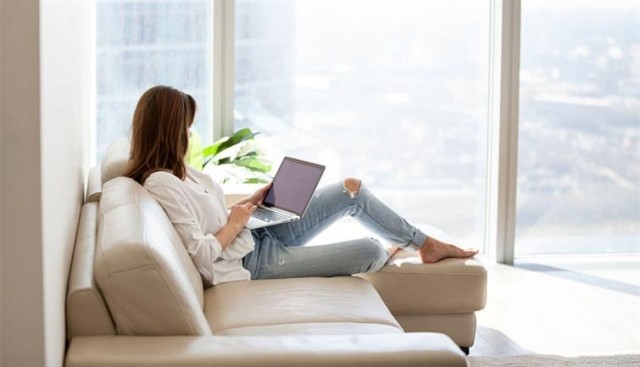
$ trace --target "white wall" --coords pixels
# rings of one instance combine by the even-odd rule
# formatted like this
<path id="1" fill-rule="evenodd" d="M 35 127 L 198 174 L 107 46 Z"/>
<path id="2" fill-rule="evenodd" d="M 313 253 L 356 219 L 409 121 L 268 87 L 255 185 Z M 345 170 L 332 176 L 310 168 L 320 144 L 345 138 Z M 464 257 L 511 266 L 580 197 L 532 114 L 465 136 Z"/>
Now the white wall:
<path id="1" fill-rule="evenodd" d="M 2 291 L 0 309 L 0 366 L 58 366 L 63 364 L 65 344 L 65 299 L 68 273 L 81 203 L 84 191 L 85 153 L 92 95 L 90 54 L 91 48 L 91 2 L 54 1 L 3 1 L 0 17 L 0 64 L 1 68 L 0 107 L 0 177 L 1 217 L 0 282 Z"/>
<path id="2" fill-rule="evenodd" d="M 42 219 L 43 240 L 42 244 L 44 283 L 45 357 L 46 365 L 56 365 L 62 361 L 65 345 L 65 302 L 68 276 L 79 215 L 84 196 L 85 158 L 84 149 L 90 121 L 90 105 L 93 92 L 90 88 L 91 68 L 90 58 L 92 21 L 89 9 L 91 1 L 60 2 L 42 1 L 40 11 L 40 98 L 41 115 L 40 120 Z"/>

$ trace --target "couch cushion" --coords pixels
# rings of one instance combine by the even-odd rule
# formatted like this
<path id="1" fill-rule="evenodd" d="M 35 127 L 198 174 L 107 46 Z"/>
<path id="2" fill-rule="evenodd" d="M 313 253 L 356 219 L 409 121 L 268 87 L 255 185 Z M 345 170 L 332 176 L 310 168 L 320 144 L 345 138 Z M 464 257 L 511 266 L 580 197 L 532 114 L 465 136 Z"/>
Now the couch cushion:
<path id="1" fill-rule="evenodd" d="M 475 259 L 446 259 L 434 264 L 422 264 L 416 255 L 408 252 L 404 252 L 399 256 L 395 257 L 391 263 L 376 273 L 367 273 L 358 275 L 372 283 L 393 314 L 397 316 L 402 315 L 453 314 L 474 312 L 484 308 L 486 299 L 487 273 L 482 263 Z"/>
<path id="2" fill-rule="evenodd" d="M 474 344 L 476 331 L 476 314 L 472 312 L 470 313 L 446 314 L 411 316 L 396 316 L 396 318 L 406 332 L 433 332 L 442 333 L 448 336 L 458 345 L 462 347 L 470 347 Z"/>
<path id="3" fill-rule="evenodd" d="M 129 163 L 130 153 L 130 140 L 128 139 L 121 139 L 114 142 L 109 146 L 101 163 L 101 182 L 105 183 L 116 177 L 123 175 Z"/>
<path id="4" fill-rule="evenodd" d="M 67 339 L 70 340 L 74 337 L 79 336 L 115 335 L 115 328 L 107 307 L 95 281 L 94 274 L 94 258 L 96 247 L 97 223 L 97 203 L 92 202 L 86 204 L 82 207 L 69 279 L 68 292 L 66 302 Z"/>
<path id="5" fill-rule="evenodd" d="M 333 278 L 303 278 L 264 280 L 225 283 L 209 289 L 205 292 L 205 314 L 215 335 L 266 335 L 312 333 L 322 334 L 399 333 L 403 332 L 372 286 L 364 280 L 354 277 L 335 277 Z"/>
<path id="6" fill-rule="evenodd" d="M 269 336 L 251 336 L 153 337 L 104 336 L 87 338 L 75 338 L 69 346 L 64 366 L 69 367 L 205 367 L 348 367 L 468 367 L 468 363 L 461 350 L 445 335 L 434 333 L 408 333 L 400 335 L 311 335 Z"/>
<path id="7" fill-rule="evenodd" d="M 95 261 L 96 280 L 107 302 L 119 334 L 146 335 L 210 335 L 210 329 L 202 311 L 203 303 L 203 287 L 201 279 L 172 225 L 161 207 L 145 189 L 133 180 L 125 177 L 118 177 L 104 184 L 100 205 L 97 250 Z"/>
<path id="8" fill-rule="evenodd" d="M 215 333 L 215 335 L 240 336 L 256 336 L 279 335 L 346 335 L 350 334 L 354 335 L 393 334 L 402 334 L 403 330 L 395 326 L 374 323 L 348 322 L 322 322 L 314 323 L 299 323 L 289 324 L 246 327 L 242 327 L 223 330 Z"/>

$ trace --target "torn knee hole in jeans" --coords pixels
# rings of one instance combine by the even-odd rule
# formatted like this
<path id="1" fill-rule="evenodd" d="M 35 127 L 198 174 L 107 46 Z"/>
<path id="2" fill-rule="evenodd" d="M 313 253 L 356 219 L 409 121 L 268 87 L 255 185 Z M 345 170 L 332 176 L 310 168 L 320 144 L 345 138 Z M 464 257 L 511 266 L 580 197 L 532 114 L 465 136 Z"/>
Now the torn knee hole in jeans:
<path id="1" fill-rule="evenodd" d="M 349 195 L 352 199 L 357 197 L 358 194 L 360 189 L 361 183 L 361 181 L 356 179 L 351 178 L 346 180 L 345 179 L 342 183 L 344 193 Z"/>

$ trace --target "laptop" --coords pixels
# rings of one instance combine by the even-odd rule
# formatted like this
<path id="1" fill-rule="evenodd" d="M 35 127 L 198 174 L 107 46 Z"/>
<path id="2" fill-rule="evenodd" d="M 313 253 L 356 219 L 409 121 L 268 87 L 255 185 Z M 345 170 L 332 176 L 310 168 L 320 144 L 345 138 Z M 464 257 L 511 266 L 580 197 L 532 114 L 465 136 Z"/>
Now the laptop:
<path id="1" fill-rule="evenodd" d="M 313 194 L 324 172 L 325 166 L 285 156 L 273 180 L 272 185 L 265 197 L 262 205 L 257 208 L 250 218 L 245 227 L 251 229 L 269 226 L 299 220 L 304 214 L 307 209 Z"/>

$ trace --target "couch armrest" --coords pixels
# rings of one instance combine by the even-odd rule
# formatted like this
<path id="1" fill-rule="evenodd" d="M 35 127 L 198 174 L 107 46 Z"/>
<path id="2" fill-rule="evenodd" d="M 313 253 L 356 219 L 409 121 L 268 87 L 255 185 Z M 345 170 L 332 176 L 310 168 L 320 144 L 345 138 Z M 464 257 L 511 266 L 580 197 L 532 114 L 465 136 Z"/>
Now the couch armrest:
<path id="1" fill-rule="evenodd" d="M 176 366 L 194 367 L 205 366 L 213 367 L 218 366 L 232 367 L 237 366 L 297 366 L 352 366 L 373 367 L 378 366 L 467 367 L 466 357 L 446 335 L 434 333 L 413 333 L 407 334 L 345 335 L 253 336 L 160 336 L 156 337 L 116 336 L 78 337 L 72 340 L 67 354 L 65 367 L 94 367 L 147 366 L 151 367 Z"/>
<path id="2" fill-rule="evenodd" d="M 85 199 L 85 203 L 92 202 L 99 202 L 102 190 L 102 180 L 101 176 L 100 167 L 96 166 L 91 169 L 89 173 L 88 179 Z"/>

